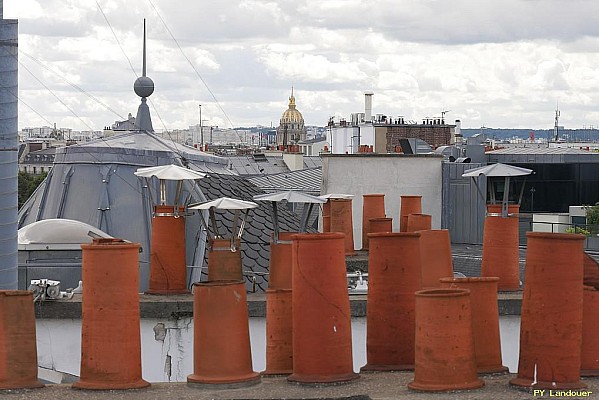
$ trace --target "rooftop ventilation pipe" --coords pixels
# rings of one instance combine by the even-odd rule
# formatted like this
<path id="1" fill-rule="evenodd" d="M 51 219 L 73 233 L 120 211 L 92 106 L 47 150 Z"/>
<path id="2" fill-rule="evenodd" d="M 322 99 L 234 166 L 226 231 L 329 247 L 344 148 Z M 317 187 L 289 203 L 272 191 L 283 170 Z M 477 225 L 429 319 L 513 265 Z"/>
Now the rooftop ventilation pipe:
<path id="1" fill-rule="evenodd" d="M 17 124 L 18 109 L 17 105 L 18 93 L 18 20 L 3 20 L 3 2 L 0 0 L 0 151 L 0 290 L 17 289 L 17 233 L 18 229 L 17 220 L 17 204 L 18 182 L 17 178 L 18 162 Z"/>

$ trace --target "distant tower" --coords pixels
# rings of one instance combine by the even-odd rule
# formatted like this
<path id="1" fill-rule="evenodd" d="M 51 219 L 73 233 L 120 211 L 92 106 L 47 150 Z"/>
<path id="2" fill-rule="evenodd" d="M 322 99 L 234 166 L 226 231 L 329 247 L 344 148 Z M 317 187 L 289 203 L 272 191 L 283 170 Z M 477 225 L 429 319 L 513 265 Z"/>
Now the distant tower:
<path id="1" fill-rule="evenodd" d="M 294 144 L 298 142 L 306 139 L 306 129 L 304 125 L 304 119 L 301 113 L 296 108 L 294 93 L 292 86 L 288 109 L 284 111 L 281 117 L 279 127 L 277 128 L 276 135 L 277 145 L 281 145 L 286 146 L 290 144 Z"/>
<path id="2" fill-rule="evenodd" d="M 141 103 L 138 109 L 137 116 L 135 120 L 135 126 L 137 130 L 149 132 L 153 132 L 153 130 L 149 108 L 146 102 L 147 98 L 154 92 L 154 84 L 152 80 L 146 76 L 146 29 L 145 18 L 144 20 L 143 55 L 142 76 L 137 79 L 134 84 L 134 90 L 137 95 L 141 97 Z"/>

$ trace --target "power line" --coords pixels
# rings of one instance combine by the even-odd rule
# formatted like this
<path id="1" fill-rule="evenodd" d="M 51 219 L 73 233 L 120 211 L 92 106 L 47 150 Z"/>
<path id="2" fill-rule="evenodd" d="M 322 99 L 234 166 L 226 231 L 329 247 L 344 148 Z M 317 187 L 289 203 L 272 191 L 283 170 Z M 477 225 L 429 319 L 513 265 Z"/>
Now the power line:
<path id="1" fill-rule="evenodd" d="M 163 25 L 183 56 L 190 65 L 194 71 L 197 76 L 204 85 L 227 120 L 232 128 L 235 128 L 233 123 L 224 109 L 212 91 L 195 66 L 187 56 L 180 45 L 178 41 L 174 36 L 158 10 L 152 1 L 153 0 L 148 0 L 151 6 L 152 6 Z"/>
<path id="2" fill-rule="evenodd" d="M 241 135 L 238 131 L 234 129 L 234 125 L 232 121 L 218 100 L 215 95 L 201 75 L 195 66 L 183 50 L 178 41 L 174 36 L 157 8 L 152 1 L 153 0 L 148 0 L 167 32 L 170 36 L 185 59 L 189 64 L 197 76 L 210 94 L 214 101 L 225 117 L 229 124 L 231 128 L 237 135 L 241 143 L 245 143 Z M 249 161 L 249 155 L 246 154 L 246 156 Z M 200 123 L 201 126 L 201 120 Z"/>
<path id="3" fill-rule="evenodd" d="M 131 69 L 134 73 L 136 76 L 135 69 L 132 64 L 131 61 L 124 50 L 122 46 L 107 17 L 99 3 L 96 0 L 96 4 L 103 17 L 112 33 L 121 51 L 125 57 L 128 62 Z"/>
<path id="4" fill-rule="evenodd" d="M 96 1 L 96 4 L 118 45 L 121 51 L 125 57 L 129 65 L 131 70 L 136 78 L 140 78 L 136 71 L 131 61 L 120 42 L 111 24 L 98 1 Z M 150 104 L 155 113 L 163 127 L 169 138 L 174 144 L 175 142 L 153 102 L 151 98 L 148 98 Z M 173 151 L 183 160 L 186 159 L 174 145 Z"/>
<path id="5" fill-rule="evenodd" d="M 65 77 L 56 71 L 49 67 L 33 56 L 27 53 L 22 50 L 19 50 L 20 53 L 26 56 L 36 63 L 41 67 L 54 74 L 75 89 L 101 105 L 109 111 L 116 115 L 120 120 L 125 118 L 116 111 L 96 97 L 79 86 L 71 82 Z"/>
<path id="6" fill-rule="evenodd" d="M 22 63 L 19 61 L 20 66 L 24 68 L 28 73 L 60 102 L 66 108 L 86 126 L 93 132 L 94 130 L 80 117 L 45 84 Z M 124 178 L 115 172 L 115 175 L 125 182 L 129 186 L 135 191 L 142 195 L 142 193 Z M 80 146 L 83 150 L 97 162 L 101 162 L 101 160 L 99 159 L 84 146 Z M 111 147 L 107 141 L 103 138 L 99 138 L 106 144 L 107 147 Z M 21 100 L 28 108 L 33 109 L 32 107 Z M 51 125 L 53 124 L 46 119 L 47 118 L 41 117 L 45 120 Z M 19 96 L 12 94 L 19 100 Z M 33 111 L 37 114 L 41 116 L 39 112 Z"/>
<path id="7" fill-rule="evenodd" d="M 19 65 L 23 68 L 41 85 L 57 100 L 70 112 L 84 124 L 89 130 L 93 132 L 95 130 L 84 120 L 71 108 L 58 96 L 43 82 L 30 70 L 19 60 Z"/>

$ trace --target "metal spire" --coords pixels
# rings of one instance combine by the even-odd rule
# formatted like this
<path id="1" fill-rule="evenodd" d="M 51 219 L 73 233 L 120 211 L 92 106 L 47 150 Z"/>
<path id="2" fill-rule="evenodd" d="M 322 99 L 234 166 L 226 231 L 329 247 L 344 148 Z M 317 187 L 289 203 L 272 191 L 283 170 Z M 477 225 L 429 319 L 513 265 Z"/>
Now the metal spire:
<path id="1" fill-rule="evenodd" d="M 146 49 L 146 22 L 144 18 L 143 48 L 142 76 L 137 79 L 134 84 L 134 90 L 137 95 L 141 97 L 141 103 L 138 108 L 138 112 L 136 117 L 135 126 L 139 131 L 153 132 L 153 128 L 148 105 L 146 103 L 146 98 L 152 94 L 154 90 L 154 83 L 146 74 L 146 56 L 147 58 Z"/>
<path id="2" fill-rule="evenodd" d="M 143 24 L 143 57 L 142 72 L 142 76 L 144 77 L 148 76 L 146 74 L 146 20 L 144 17 Z"/>

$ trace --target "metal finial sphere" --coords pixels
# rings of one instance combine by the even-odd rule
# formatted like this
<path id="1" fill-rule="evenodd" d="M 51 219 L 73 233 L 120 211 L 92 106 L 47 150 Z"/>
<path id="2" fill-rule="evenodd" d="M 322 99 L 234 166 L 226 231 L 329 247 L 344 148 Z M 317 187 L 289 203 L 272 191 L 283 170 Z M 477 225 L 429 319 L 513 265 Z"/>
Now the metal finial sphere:
<path id="1" fill-rule="evenodd" d="M 148 77 L 142 76 L 137 79 L 134 84 L 134 90 L 137 95 L 141 97 L 149 97 L 153 93 L 154 89 L 154 84 L 152 80 Z"/>

